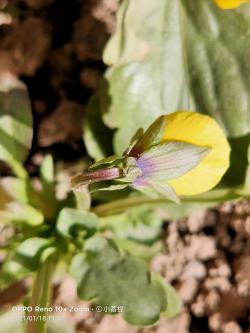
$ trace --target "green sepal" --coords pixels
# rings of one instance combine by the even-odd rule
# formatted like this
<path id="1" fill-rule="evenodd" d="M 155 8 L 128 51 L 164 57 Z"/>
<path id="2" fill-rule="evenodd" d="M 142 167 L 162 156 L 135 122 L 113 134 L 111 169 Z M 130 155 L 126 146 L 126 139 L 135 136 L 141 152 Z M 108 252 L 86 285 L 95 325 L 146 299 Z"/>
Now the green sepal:
<path id="1" fill-rule="evenodd" d="M 89 166 L 89 170 L 96 170 L 120 165 L 123 162 L 124 158 L 125 157 L 121 157 L 116 155 L 113 155 L 98 161 Z"/>
<path id="2" fill-rule="evenodd" d="M 90 192 L 91 194 L 99 191 L 113 191 L 122 190 L 128 187 L 130 185 L 128 184 L 124 184 L 113 181 L 110 185 L 106 184 L 109 182 L 102 182 L 95 184 L 91 185 L 90 188 Z"/>
<path id="3" fill-rule="evenodd" d="M 152 125 L 148 128 L 144 134 L 138 141 L 134 146 L 129 153 L 129 155 L 134 156 L 136 156 L 140 154 L 151 147 L 160 143 L 162 140 L 165 128 L 166 128 L 166 116 L 161 116 L 155 120 Z"/>

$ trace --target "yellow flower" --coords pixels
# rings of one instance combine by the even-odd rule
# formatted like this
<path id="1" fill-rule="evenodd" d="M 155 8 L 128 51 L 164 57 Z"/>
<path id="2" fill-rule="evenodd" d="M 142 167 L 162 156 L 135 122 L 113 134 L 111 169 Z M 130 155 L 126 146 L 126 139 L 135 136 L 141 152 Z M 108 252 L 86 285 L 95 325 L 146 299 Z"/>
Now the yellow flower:
<path id="1" fill-rule="evenodd" d="M 223 131 L 214 119 L 208 116 L 203 115 L 199 113 L 187 111 L 180 111 L 167 115 L 166 125 L 162 142 L 175 141 L 179 141 L 193 144 L 199 146 L 210 147 L 211 149 L 207 155 L 199 164 L 190 171 L 178 178 L 169 181 L 169 183 L 175 190 L 178 195 L 196 195 L 207 191 L 214 187 L 219 182 L 229 166 L 230 147 Z"/>
<path id="2" fill-rule="evenodd" d="M 220 8 L 225 9 L 231 9 L 239 7 L 242 4 L 248 2 L 250 2 L 250 0 L 214 0 L 214 1 Z"/>

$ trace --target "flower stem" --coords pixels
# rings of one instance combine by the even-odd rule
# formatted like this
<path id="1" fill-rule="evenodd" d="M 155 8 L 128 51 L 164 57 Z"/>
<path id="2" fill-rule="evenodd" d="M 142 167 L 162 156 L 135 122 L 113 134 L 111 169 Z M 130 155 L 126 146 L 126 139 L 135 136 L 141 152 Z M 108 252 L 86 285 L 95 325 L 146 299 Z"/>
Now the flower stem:
<path id="1" fill-rule="evenodd" d="M 43 310 L 49 306 L 50 302 L 51 294 L 51 282 L 54 270 L 55 264 L 54 256 L 52 254 L 43 264 L 37 272 L 33 287 L 31 300 L 30 304 L 32 311 L 28 313 L 28 316 L 32 316 L 32 320 L 27 320 L 26 333 L 47 333 L 47 319 L 43 320 L 49 313 Z"/>
<path id="2" fill-rule="evenodd" d="M 145 204 L 149 204 L 166 203 L 166 199 L 153 199 L 143 196 L 137 196 L 139 197 L 134 197 L 123 199 L 122 199 L 107 203 L 98 205 L 92 209 L 93 212 L 100 216 L 105 216 L 115 214 L 130 208 Z"/>
<path id="3" fill-rule="evenodd" d="M 122 199 L 98 205 L 91 210 L 101 217 L 112 215 L 137 206 L 142 205 L 147 205 L 166 204 L 171 202 L 164 199 L 153 199 L 149 197 L 143 196 L 136 196 L 128 198 Z M 202 203 L 200 204 L 217 203 L 222 202 L 226 200 L 233 200 L 237 199 L 241 196 L 237 192 L 237 188 L 232 190 L 228 189 L 224 190 L 215 190 L 198 196 L 190 197 L 185 197 L 181 199 L 181 203 L 185 204 Z"/>

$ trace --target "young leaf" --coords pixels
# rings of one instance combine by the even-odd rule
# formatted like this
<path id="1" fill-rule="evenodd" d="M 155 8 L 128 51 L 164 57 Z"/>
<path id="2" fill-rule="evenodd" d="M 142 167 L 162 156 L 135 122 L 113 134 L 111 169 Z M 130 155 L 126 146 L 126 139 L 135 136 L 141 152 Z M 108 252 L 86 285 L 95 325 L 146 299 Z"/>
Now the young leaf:
<path id="1" fill-rule="evenodd" d="M 72 263 L 71 270 L 72 275 L 76 278 L 78 286 L 77 289 L 79 297 L 86 300 L 94 301 L 96 305 L 107 306 L 110 312 L 111 307 L 123 307 L 123 317 L 130 323 L 136 325 L 149 325 L 155 323 L 159 318 L 161 312 L 166 310 L 166 299 L 160 295 L 164 294 L 163 287 L 158 283 L 152 281 L 147 267 L 144 262 L 126 253 L 120 253 L 112 242 L 100 236 L 97 236 L 86 241 L 85 254 L 81 253 L 75 256 Z"/>
<path id="2" fill-rule="evenodd" d="M 5 210 L 0 211 L 0 216 L 1 222 L 10 223 L 22 224 L 26 225 L 35 226 L 42 224 L 44 221 L 44 217 L 42 213 L 42 212 L 31 206 L 26 204 L 22 204 L 21 202 L 13 201 L 10 202 L 5 205 Z"/>
<path id="3" fill-rule="evenodd" d="M 26 204 L 29 202 L 29 196 L 27 192 L 26 183 L 26 181 L 22 179 L 14 177 L 6 177 L 1 179 L 0 184 L 1 187 L 10 197 L 11 198 L 20 202 Z"/>
<path id="4" fill-rule="evenodd" d="M 92 235 L 95 231 L 97 227 L 98 223 L 98 217 L 93 213 L 86 211 L 81 211 L 71 208 L 65 208 L 58 214 L 57 224 L 56 228 L 59 233 L 65 237 L 73 239 L 80 235 L 88 237 Z"/>
<path id="5" fill-rule="evenodd" d="M 1 271 L 1 275 L 2 287 L 7 285 L 13 282 L 21 279 L 29 274 L 34 271 L 38 269 L 42 262 L 44 262 L 51 253 L 55 251 L 55 249 L 52 245 L 52 241 L 44 238 L 37 237 L 33 237 L 25 240 L 15 248 L 9 257 L 3 263 Z"/>
<path id="6" fill-rule="evenodd" d="M 41 165 L 40 170 L 40 177 L 42 186 L 42 190 L 41 193 L 37 194 L 38 195 L 43 199 L 41 200 L 45 203 L 46 209 L 46 210 L 51 212 L 51 216 L 57 215 L 56 214 L 58 203 L 55 193 L 55 183 L 54 166 L 53 159 L 51 155 L 46 155 Z"/>
<path id="7" fill-rule="evenodd" d="M 82 186 L 80 191 L 78 190 L 73 190 L 76 202 L 76 207 L 77 209 L 82 211 L 86 211 L 90 210 L 91 204 L 91 196 L 88 187 L 88 185 L 84 185 L 86 186 Z"/>

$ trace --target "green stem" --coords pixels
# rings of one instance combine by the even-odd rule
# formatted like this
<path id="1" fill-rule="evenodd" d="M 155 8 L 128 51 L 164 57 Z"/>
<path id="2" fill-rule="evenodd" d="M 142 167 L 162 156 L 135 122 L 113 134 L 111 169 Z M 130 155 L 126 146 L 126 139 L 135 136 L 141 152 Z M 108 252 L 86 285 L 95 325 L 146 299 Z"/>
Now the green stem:
<path id="1" fill-rule="evenodd" d="M 115 214 L 134 207 L 141 205 L 151 205 L 173 203 L 164 199 L 153 199 L 148 197 L 142 196 L 133 197 L 122 199 L 98 205 L 91 210 L 101 217 Z M 181 202 L 186 204 L 199 203 L 215 203 L 222 202 L 226 200 L 232 200 L 240 198 L 240 193 L 237 193 L 236 188 L 232 190 L 215 190 L 198 196 L 190 197 L 185 197 L 181 199 Z"/>
<path id="2" fill-rule="evenodd" d="M 44 311 L 45 308 L 49 307 L 51 295 L 51 282 L 54 270 L 55 264 L 55 260 L 52 254 L 43 264 L 37 273 L 34 283 L 30 305 L 32 307 L 32 311 L 26 314 L 26 316 L 31 316 L 32 320 L 27 320 L 26 333 L 47 333 L 47 320 L 43 320 L 47 315 L 48 317 L 48 312 Z"/>

